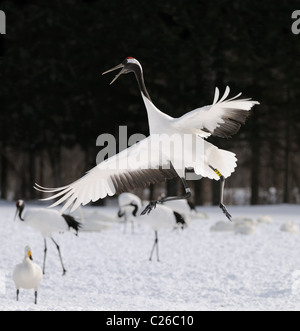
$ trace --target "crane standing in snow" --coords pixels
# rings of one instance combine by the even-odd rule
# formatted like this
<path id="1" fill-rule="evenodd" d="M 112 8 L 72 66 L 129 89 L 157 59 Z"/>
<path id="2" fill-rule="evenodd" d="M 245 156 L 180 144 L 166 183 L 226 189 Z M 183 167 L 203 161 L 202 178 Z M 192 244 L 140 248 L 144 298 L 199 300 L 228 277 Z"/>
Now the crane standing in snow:
<path id="1" fill-rule="evenodd" d="M 142 210 L 140 205 L 134 201 L 129 204 L 120 207 L 118 214 L 123 215 L 125 211 L 128 213 L 128 208 L 132 207 L 132 216 L 135 220 L 141 224 L 145 224 L 152 228 L 155 234 L 155 238 L 152 250 L 150 256 L 149 260 L 151 261 L 155 248 L 156 248 L 157 257 L 157 261 L 159 261 L 158 240 L 158 230 L 160 229 L 167 228 L 172 229 L 180 227 L 182 229 L 186 227 L 186 223 L 184 217 L 180 214 L 170 208 L 160 204 L 153 211 L 153 212 L 146 217 L 140 215 Z"/>
<path id="2" fill-rule="evenodd" d="M 18 200 L 16 203 L 17 211 L 16 209 L 15 219 L 18 213 L 19 219 L 27 225 L 39 231 L 42 235 L 44 239 L 44 255 L 43 270 L 43 274 L 45 274 L 45 265 L 46 261 L 47 245 L 46 238 L 51 238 L 56 247 L 58 251 L 63 271 L 63 275 L 65 275 L 66 271 L 63 263 L 59 245 L 55 241 L 52 236 L 54 232 L 60 232 L 69 231 L 71 228 L 76 231 L 76 236 L 80 227 L 80 223 L 75 220 L 71 215 L 62 214 L 55 210 L 51 210 L 44 208 L 37 208 L 26 210 L 24 216 L 22 215 L 25 205 L 24 200 Z"/>
<path id="3" fill-rule="evenodd" d="M 120 64 L 102 74 L 105 74 L 114 70 L 121 69 L 110 84 L 112 84 L 121 74 L 134 73 L 144 102 L 147 110 L 150 134 L 147 138 L 100 163 L 81 178 L 69 185 L 56 189 L 42 187 L 36 184 L 35 188 L 43 192 L 55 194 L 46 199 L 60 198 L 52 206 L 65 202 L 62 211 L 73 205 L 72 210 L 76 209 L 80 204 L 84 204 L 122 192 L 129 191 L 138 187 L 143 187 L 176 177 L 181 178 L 185 191 L 185 196 L 167 197 L 161 200 L 151 201 L 142 214 L 149 213 L 159 203 L 172 200 L 188 198 L 192 195 L 185 178 L 185 169 L 193 169 L 197 175 L 220 181 L 220 207 L 228 219 L 232 219 L 223 202 L 223 195 L 225 179 L 231 175 L 235 168 L 237 160 L 234 153 L 220 149 L 204 139 L 212 135 L 225 138 L 230 137 L 238 131 L 249 115 L 249 111 L 254 105 L 259 103 L 250 99 L 238 99 L 240 94 L 227 100 L 230 90 L 227 86 L 224 94 L 219 100 L 219 91 L 217 87 L 212 105 L 207 106 L 193 110 L 178 118 L 174 118 L 160 111 L 152 102 L 144 82 L 142 67 L 138 60 L 128 57 Z M 175 136 L 181 138 L 181 146 L 176 145 L 176 149 L 155 144 L 158 138 L 166 138 Z"/>
<path id="4" fill-rule="evenodd" d="M 126 232 L 127 222 L 131 222 L 131 229 L 132 235 L 134 232 L 134 225 L 136 221 L 136 217 L 132 214 L 132 207 L 131 203 L 135 203 L 138 207 L 139 208 L 141 208 L 142 204 L 142 200 L 137 196 L 136 195 L 129 192 L 122 192 L 118 197 L 118 202 L 119 208 L 118 217 L 120 218 L 124 218 L 124 233 Z"/>

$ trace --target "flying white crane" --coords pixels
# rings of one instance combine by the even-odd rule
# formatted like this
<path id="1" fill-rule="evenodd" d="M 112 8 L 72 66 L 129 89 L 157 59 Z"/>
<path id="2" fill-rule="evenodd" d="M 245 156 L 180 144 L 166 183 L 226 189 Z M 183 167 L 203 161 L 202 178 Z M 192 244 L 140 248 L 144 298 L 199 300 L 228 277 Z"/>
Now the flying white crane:
<path id="1" fill-rule="evenodd" d="M 44 239 L 44 255 L 43 270 L 43 274 L 45 274 L 45 266 L 47 249 L 47 245 L 46 238 L 51 238 L 57 249 L 59 254 L 59 256 L 63 271 L 63 276 L 66 272 L 62 259 L 59 245 L 56 242 L 52 237 L 53 233 L 57 232 L 61 233 L 62 232 L 68 231 L 72 228 L 77 235 L 81 225 L 71 215 L 61 214 L 56 210 L 52 210 L 45 208 L 34 208 L 27 210 L 24 215 L 22 215 L 25 205 L 24 200 L 18 200 L 16 203 L 17 211 L 16 209 L 15 219 L 18 213 L 19 219 L 27 225 L 39 231 L 42 235 Z"/>
<path id="2" fill-rule="evenodd" d="M 111 84 L 122 74 L 133 72 L 137 80 L 141 94 L 147 110 L 150 134 L 147 138 L 115 155 L 101 162 L 84 176 L 71 184 L 60 188 L 46 188 L 36 184 L 35 188 L 43 192 L 55 194 L 44 200 L 50 200 L 54 198 L 60 198 L 50 206 L 58 205 L 64 202 L 63 211 L 72 205 L 73 211 L 81 204 L 85 205 L 90 202 L 113 195 L 119 192 L 129 191 L 138 187 L 143 187 L 179 176 L 185 188 L 185 196 L 179 197 L 167 197 L 161 200 L 151 201 L 142 214 L 148 213 L 159 203 L 172 200 L 188 198 L 192 195 L 185 178 L 185 169 L 193 169 L 196 174 L 220 181 L 220 207 L 227 217 L 232 218 L 223 202 L 223 195 L 225 178 L 229 177 L 235 169 L 237 160 L 234 153 L 220 149 L 205 140 L 210 135 L 226 138 L 230 137 L 238 131 L 249 115 L 249 111 L 254 105 L 259 103 L 250 99 L 237 99 L 241 94 L 227 100 L 230 90 L 227 86 L 224 94 L 219 100 L 219 91 L 217 87 L 212 105 L 196 109 L 178 118 L 174 118 L 160 111 L 152 102 L 144 82 L 142 66 L 137 60 L 132 57 L 128 57 L 120 64 L 102 74 L 118 69 L 122 69 L 114 78 Z M 160 139 L 169 140 L 176 139 L 175 148 L 170 148 L 171 144 L 160 143 Z"/>
<path id="3" fill-rule="evenodd" d="M 135 220 L 141 224 L 146 224 L 154 230 L 155 234 L 155 238 L 152 250 L 150 256 L 149 260 L 151 261 L 155 248 L 156 248 L 157 257 L 157 261 L 159 261 L 158 240 L 158 230 L 166 228 L 172 229 L 180 227 L 182 229 L 186 227 L 185 218 L 180 214 L 168 207 L 161 204 L 157 205 L 157 207 L 146 217 L 141 216 L 141 212 L 143 209 L 143 207 L 135 202 L 132 202 L 128 205 L 122 206 L 119 210 L 119 214 L 123 214 L 125 207 L 128 214 L 128 208 L 131 207 L 131 211 L 132 215 L 135 219 Z"/>
<path id="4" fill-rule="evenodd" d="M 34 289 L 35 299 L 35 304 L 37 304 L 37 296 L 39 287 L 41 282 L 43 278 L 43 274 L 41 268 L 36 264 L 32 260 L 32 251 L 30 246 L 25 246 L 25 256 L 23 262 L 17 265 L 16 266 L 13 272 L 13 280 L 14 280 L 17 292 L 17 300 L 18 302 L 20 288 L 27 289 Z"/>

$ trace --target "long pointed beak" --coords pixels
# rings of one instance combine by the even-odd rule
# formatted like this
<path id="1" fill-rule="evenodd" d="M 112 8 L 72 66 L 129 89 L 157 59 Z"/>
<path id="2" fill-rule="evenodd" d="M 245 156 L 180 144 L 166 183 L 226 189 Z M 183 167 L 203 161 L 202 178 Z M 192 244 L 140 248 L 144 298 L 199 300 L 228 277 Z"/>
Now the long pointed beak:
<path id="1" fill-rule="evenodd" d="M 110 85 L 113 84 L 124 71 L 123 69 L 124 69 L 124 65 L 122 64 L 120 64 L 102 73 L 102 75 L 106 74 L 115 70 L 120 69 L 122 68 L 122 69 L 115 77 L 111 82 Z"/>

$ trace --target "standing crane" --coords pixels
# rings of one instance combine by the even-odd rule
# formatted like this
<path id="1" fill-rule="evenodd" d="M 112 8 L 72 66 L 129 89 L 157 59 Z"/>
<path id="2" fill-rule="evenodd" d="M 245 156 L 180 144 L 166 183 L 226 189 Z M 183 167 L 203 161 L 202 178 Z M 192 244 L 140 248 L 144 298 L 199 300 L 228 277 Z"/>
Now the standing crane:
<path id="1" fill-rule="evenodd" d="M 57 243 L 52 237 L 53 233 L 58 232 L 64 232 L 73 229 L 77 235 L 80 228 L 80 223 L 75 220 L 71 215 L 62 214 L 56 210 L 52 210 L 45 208 L 34 208 L 26 210 L 24 215 L 22 214 L 25 207 L 25 204 L 23 200 L 18 200 L 16 203 L 17 211 L 16 209 L 15 219 L 18 213 L 19 219 L 27 225 L 39 231 L 42 235 L 44 239 L 44 255 L 43 270 L 43 274 L 45 274 L 45 270 L 47 247 L 47 243 L 46 238 L 51 238 L 57 249 L 59 254 L 59 256 L 63 271 L 63 275 L 65 275 L 66 271 L 63 263 L 59 245 Z"/>
<path id="2" fill-rule="evenodd" d="M 158 231 L 161 229 L 167 229 L 165 228 L 174 229 L 179 228 L 184 229 L 187 225 L 184 216 L 180 214 L 168 207 L 160 204 L 155 209 L 151 214 L 146 217 L 141 216 L 141 205 L 134 201 L 129 204 L 119 207 L 119 212 L 120 216 L 126 212 L 128 213 L 128 208 L 131 208 L 132 217 L 134 218 L 136 222 L 147 225 L 154 231 L 155 235 L 154 243 L 151 252 L 149 260 L 152 261 L 152 256 L 156 247 L 157 260 L 159 263 L 158 236 Z"/>
<path id="3" fill-rule="evenodd" d="M 54 195 L 43 200 L 58 199 L 51 207 L 64 203 L 63 211 L 72 205 L 71 211 L 75 210 L 81 204 L 85 205 L 91 201 L 95 201 L 120 192 L 129 191 L 139 187 L 143 187 L 177 177 L 181 179 L 185 192 L 185 196 L 166 197 L 160 200 L 150 201 L 141 214 L 147 214 L 159 203 L 173 200 L 190 198 L 191 194 L 185 176 L 186 169 L 193 169 L 196 174 L 216 180 L 220 180 L 220 201 L 219 206 L 230 221 L 231 217 L 224 204 L 223 199 L 225 180 L 234 172 L 237 160 L 234 153 L 220 149 L 204 139 L 212 135 L 220 137 L 227 138 L 238 132 L 242 124 L 244 124 L 249 115 L 249 111 L 254 105 L 260 103 L 249 99 L 238 99 L 241 93 L 234 97 L 227 99 L 230 91 L 228 85 L 223 95 L 219 100 L 220 92 L 216 87 L 213 103 L 208 106 L 201 107 L 189 112 L 178 118 L 174 118 L 162 112 L 153 104 L 145 85 L 142 66 L 135 58 L 127 57 L 122 63 L 104 72 L 103 75 L 115 70 L 121 69 L 112 81 L 111 84 L 123 74 L 134 73 L 147 111 L 150 135 L 136 144 L 101 162 L 81 178 L 67 186 L 56 188 L 46 188 L 36 184 L 35 189 Z M 174 136 L 178 138 L 176 148 L 170 148 L 170 144 L 156 144 L 160 138 L 168 139 Z"/>
<path id="4" fill-rule="evenodd" d="M 131 232 L 133 235 L 134 231 L 134 225 L 136 222 L 136 218 L 132 213 L 132 208 L 131 203 L 135 203 L 138 207 L 139 209 L 142 205 L 142 200 L 136 195 L 132 193 L 128 192 L 124 192 L 119 195 L 118 200 L 119 209 L 118 216 L 120 218 L 124 218 L 124 234 L 126 231 L 127 226 L 127 222 L 131 222 Z"/>

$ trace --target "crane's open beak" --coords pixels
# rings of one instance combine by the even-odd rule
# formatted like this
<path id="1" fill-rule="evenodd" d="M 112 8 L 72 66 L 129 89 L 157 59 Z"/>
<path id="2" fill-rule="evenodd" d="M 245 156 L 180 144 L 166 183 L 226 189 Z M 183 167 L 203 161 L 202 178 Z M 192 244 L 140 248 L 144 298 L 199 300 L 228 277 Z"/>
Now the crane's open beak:
<path id="1" fill-rule="evenodd" d="M 114 83 L 118 78 L 121 74 L 125 73 L 125 69 L 123 64 L 120 64 L 102 73 L 102 75 L 103 75 L 118 69 L 122 69 L 115 77 L 111 82 L 110 85 Z"/>

